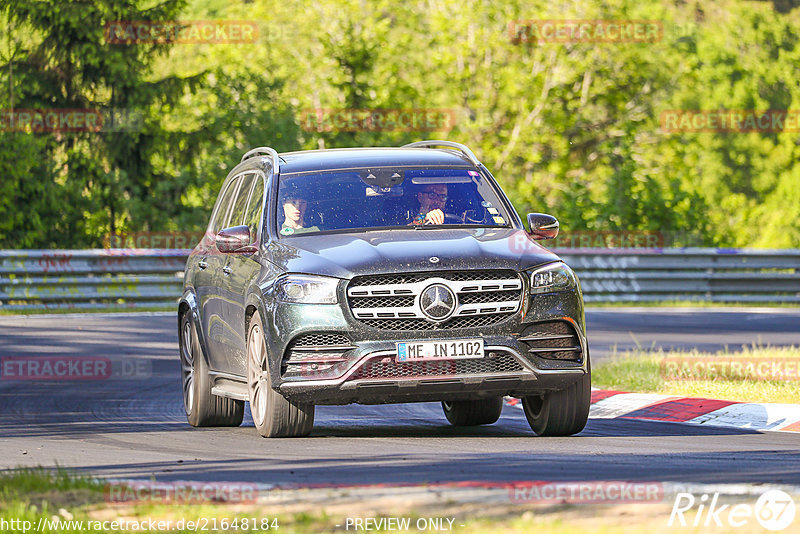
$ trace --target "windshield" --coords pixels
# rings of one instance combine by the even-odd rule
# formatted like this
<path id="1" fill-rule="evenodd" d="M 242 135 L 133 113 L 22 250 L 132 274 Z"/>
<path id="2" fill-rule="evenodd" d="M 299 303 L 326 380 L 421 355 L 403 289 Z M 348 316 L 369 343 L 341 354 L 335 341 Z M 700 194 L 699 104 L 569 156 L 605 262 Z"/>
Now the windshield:
<path id="1" fill-rule="evenodd" d="M 486 179 L 474 169 L 422 169 L 381 168 L 300 174 L 281 177 L 278 195 L 277 224 L 280 235 L 287 236 L 323 232 L 402 227 L 424 229 L 458 226 L 497 227 L 509 227 L 510 219 L 499 198 Z"/>

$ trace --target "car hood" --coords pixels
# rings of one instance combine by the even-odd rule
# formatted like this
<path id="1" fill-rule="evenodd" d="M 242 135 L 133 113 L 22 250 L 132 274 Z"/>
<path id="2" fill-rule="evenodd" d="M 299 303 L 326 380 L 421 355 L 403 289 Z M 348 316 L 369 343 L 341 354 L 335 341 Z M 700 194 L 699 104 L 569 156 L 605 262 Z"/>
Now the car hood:
<path id="1" fill-rule="evenodd" d="M 345 278 L 365 274 L 438 270 L 505 269 L 523 270 L 533 266 L 560 260 L 557 256 L 534 241 L 523 230 L 487 228 L 414 230 L 402 229 L 339 234 L 308 235 L 282 238 L 268 247 L 269 259 L 287 272 L 317 274 Z"/>

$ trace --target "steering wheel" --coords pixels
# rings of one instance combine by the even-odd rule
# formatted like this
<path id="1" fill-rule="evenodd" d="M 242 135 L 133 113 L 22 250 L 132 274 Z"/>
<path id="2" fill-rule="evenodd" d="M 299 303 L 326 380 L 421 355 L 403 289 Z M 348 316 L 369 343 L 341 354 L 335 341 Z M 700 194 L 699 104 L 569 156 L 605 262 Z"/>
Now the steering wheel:
<path id="1" fill-rule="evenodd" d="M 460 216 L 449 214 L 445 214 L 443 224 L 463 224 L 464 222 Z M 428 225 L 433 224 L 428 221 L 423 224 Z"/>

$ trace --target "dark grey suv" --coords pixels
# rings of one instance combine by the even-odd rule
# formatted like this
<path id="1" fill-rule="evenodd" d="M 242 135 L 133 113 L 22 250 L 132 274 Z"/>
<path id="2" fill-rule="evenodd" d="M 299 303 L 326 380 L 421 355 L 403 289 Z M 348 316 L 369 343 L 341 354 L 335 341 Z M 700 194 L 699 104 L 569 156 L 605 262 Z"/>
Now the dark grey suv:
<path id="1" fill-rule="evenodd" d="M 179 304 L 179 331 L 185 410 L 193 426 L 238 426 L 242 421 L 247 400 L 258 432 L 267 437 L 308 435 L 312 430 L 315 404 L 367 404 L 441 401 L 446 419 L 454 425 L 492 424 L 499 418 L 504 396 L 520 397 L 531 428 L 538 435 L 571 435 L 584 429 L 590 405 L 590 362 L 585 333 L 584 306 L 578 279 L 568 266 L 534 240 L 556 237 L 559 223 L 550 215 L 528 214 L 529 232 L 486 167 L 464 145 L 443 141 L 424 141 L 396 148 L 361 148 L 277 153 L 269 147 L 249 151 L 225 179 L 204 237 L 187 261 L 184 292 Z"/>

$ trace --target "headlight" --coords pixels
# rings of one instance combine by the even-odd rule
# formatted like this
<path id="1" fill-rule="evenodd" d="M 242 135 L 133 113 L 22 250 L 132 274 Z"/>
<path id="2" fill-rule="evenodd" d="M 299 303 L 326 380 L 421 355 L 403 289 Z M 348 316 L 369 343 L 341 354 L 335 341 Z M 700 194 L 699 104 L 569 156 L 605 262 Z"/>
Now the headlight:
<path id="1" fill-rule="evenodd" d="M 337 289 L 339 280 L 335 278 L 306 275 L 287 275 L 276 281 L 276 295 L 277 299 L 284 302 L 297 303 L 320 304 L 334 304 L 338 302 L 337 297 Z"/>
<path id="2" fill-rule="evenodd" d="M 575 275 L 571 269 L 564 263 L 558 262 L 531 271 L 531 294 L 537 294 L 546 293 L 566 290 L 575 288 L 577 284 Z"/>

